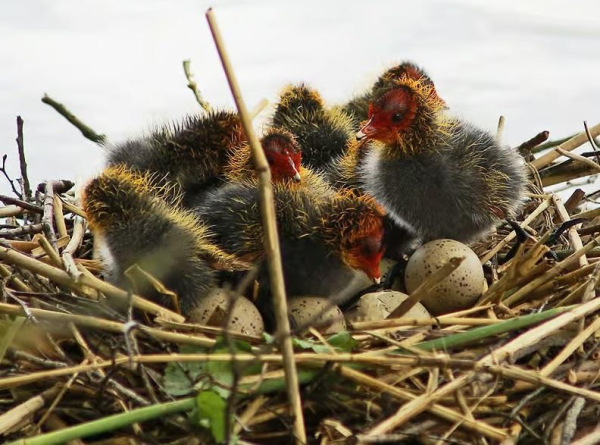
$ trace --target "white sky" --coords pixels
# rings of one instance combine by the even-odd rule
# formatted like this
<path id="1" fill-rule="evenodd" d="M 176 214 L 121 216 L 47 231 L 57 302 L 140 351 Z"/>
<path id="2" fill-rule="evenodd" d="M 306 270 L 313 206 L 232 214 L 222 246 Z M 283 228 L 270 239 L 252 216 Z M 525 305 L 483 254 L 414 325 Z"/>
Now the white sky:
<path id="1" fill-rule="evenodd" d="M 304 80 L 319 89 L 328 102 L 338 103 L 368 84 L 383 68 L 399 60 L 412 59 L 427 69 L 441 94 L 456 113 L 492 131 L 500 114 L 506 115 L 505 141 L 517 144 L 546 128 L 557 138 L 581 129 L 584 118 L 592 125 L 600 121 L 600 1 L 573 1 L 541 0 L 490 2 L 462 0 L 444 1 L 334 1 L 316 0 L 294 1 L 261 0 L 213 2 L 221 28 L 249 107 L 264 97 L 274 100 L 279 89 L 288 82 Z M 0 20 L 0 154 L 8 152 L 11 175 L 18 176 L 15 115 L 21 114 L 25 120 L 25 141 L 32 183 L 53 178 L 86 178 L 102 167 L 103 149 L 83 138 L 78 131 L 39 99 L 46 93 L 66 105 L 82 120 L 114 142 L 138 135 L 148 128 L 198 110 L 192 94 L 187 88 L 180 62 L 188 58 L 205 97 L 215 105 L 231 107 L 233 103 L 203 15 L 210 2 L 184 0 L 4 0 Z M 9 191 L 0 176 L 0 192 Z"/>

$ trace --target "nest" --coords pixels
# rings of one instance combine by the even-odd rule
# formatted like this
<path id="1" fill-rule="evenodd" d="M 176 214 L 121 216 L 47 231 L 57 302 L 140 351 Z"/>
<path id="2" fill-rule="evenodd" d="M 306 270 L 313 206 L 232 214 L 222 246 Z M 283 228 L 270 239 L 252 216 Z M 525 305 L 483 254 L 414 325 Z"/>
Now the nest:
<path id="1" fill-rule="evenodd" d="M 0 432 L 3 443 L 88 443 L 101 444 L 144 443 L 176 444 L 226 443 L 292 443 L 305 433 L 308 443 L 330 444 L 341 443 L 514 443 L 591 444 L 600 441 L 599 421 L 600 391 L 595 390 L 600 373 L 597 284 L 600 277 L 598 241 L 600 209 L 585 210 L 594 196 L 576 189 L 566 202 L 544 188 L 558 185 L 573 188 L 569 181 L 599 173 L 595 152 L 575 156 L 572 151 L 600 133 L 600 125 L 568 140 L 542 144 L 549 134 L 542 133 L 518 148 L 531 164 L 533 182 L 527 203 L 517 220 L 526 235 L 517 248 L 513 248 L 517 233 L 507 224 L 473 247 L 484 267 L 488 288 L 473 308 L 428 319 L 397 318 L 352 323 L 346 331 L 327 338 L 312 327 L 304 338 L 294 337 L 294 354 L 301 388 L 287 381 L 284 360 L 274 337 L 254 338 L 215 327 L 187 324 L 180 314 L 102 280 L 100 265 L 93 258 L 93 244 L 80 203 L 68 180 L 42 183 L 33 197 L 24 175 L 19 199 L 1 195 L 0 216 L 11 220 L 0 229 L 0 271 L 3 289 L 0 310 Z M 304 419 L 293 418 L 289 403 L 300 404 Z M 404 312 L 419 301 L 413 295 Z M 24 165 L 21 132 L 19 150 Z"/>

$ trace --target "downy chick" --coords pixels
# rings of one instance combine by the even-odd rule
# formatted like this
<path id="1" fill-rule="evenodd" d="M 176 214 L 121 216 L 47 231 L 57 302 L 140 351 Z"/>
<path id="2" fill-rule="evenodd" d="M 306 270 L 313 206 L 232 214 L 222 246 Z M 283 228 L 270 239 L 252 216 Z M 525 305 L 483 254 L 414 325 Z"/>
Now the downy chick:
<path id="1" fill-rule="evenodd" d="M 286 129 L 294 135 L 302 149 L 304 165 L 310 169 L 317 170 L 325 168 L 331 160 L 344 152 L 347 143 L 353 139 L 355 130 L 350 117 L 340 110 L 326 109 L 319 93 L 304 84 L 287 86 L 281 94 L 272 121 L 273 126 Z"/>
<path id="2" fill-rule="evenodd" d="M 192 213 L 178 208 L 157 196 L 169 194 L 148 173 L 138 173 L 121 166 L 108 168 L 88 184 L 84 193 L 84 207 L 90 227 L 94 235 L 95 249 L 102 262 L 106 280 L 127 290 L 132 285 L 124 273 L 132 266 L 137 264 L 141 269 L 160 281 L 168 289 L 176 293 L 181 311 L 186 314 L 193 309 L 197 300 L 207 295 L 216 284 L 216 270 L 247 270 L 250 266 L 218 248 L 214 243 L 206 226 Z M 135 280 L 134 290 L 147 297 L 168 305 L 168 299 L 160 298 L 160 294 L 145 280 Z"/>
<path id="3" fill-rule="evenodd" d="M 109 166 L 123 165 L 132 170 L 141 173 L 148 172 L 154 176 L 154 182 L 159 181 L 163 184 L 176 185 L 180 188 L 185 203 L 187 197 L 216 184 L 229 157 L 229 151 L 246 141 L 242 126 L 237 114 L 227 111 L 215 111 L 201 116 L 188 116 L 181 122 L 159 128 L 142 138 L 135 139 L 110 147 L 107 162 Z"/>
<path id="4" fill-rule="evenodd" d="M 387 211 L 395 223 L 415 232 L 424 242 L 440 238 L 448 238 L 470 243 L 485 234 L 504 218 L 512 217 L 519 208 L 523 199 L 527 180 L 525 163 L 517 151 L 499 145 L 492 135 L 456 118 L 448 117 L 443 111 L 445 105 L 432 90 L 430 83 L 405 76 L 375 91 L 375 99 L 369 108 L 369 120 L 357 134 L 357 139 L 373 141 L 365 145 L 367 153 L 358 166 L 358 174 L 364 190 L 376 199 Z"/>
<path id="5" fill-rule="evenodd" d="M 377 282 L 380 278 L 379 264 L 384 250 L 382 212 L 372 199 L 348 193 L 335 193 L 315 200 L 315 191 L 295 184 L 274 183 L 274 196 L 286 286 L 288 295 L 319 295 L 327 297 L 337 294 L 361 271 Z M 232 183 L 210 193 L 203 202 L 198 203 L 196 210 L 215 234 L 215 242 L 226 252 L 248 262 L 262 261 L 265 257 L 263 229 L 262 229 L 257 180 L 238 183 Z"/>

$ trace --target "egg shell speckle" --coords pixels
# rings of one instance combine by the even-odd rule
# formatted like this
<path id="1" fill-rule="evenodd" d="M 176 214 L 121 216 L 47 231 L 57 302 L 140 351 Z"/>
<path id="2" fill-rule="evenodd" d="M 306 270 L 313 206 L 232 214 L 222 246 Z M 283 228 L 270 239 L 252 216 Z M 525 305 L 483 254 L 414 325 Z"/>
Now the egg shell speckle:
<path id="1" fill-rule="evenodd" d="M 410 296 L 401 292 L 391 291 L 384 291 L 366 294 L 361 297 L 355 308 L 349 311 L 346 315 L 347 320 L 351 322 L 362 321 L 374 321 L 386 319 L 397 307 Z M 408 318 L 427 319 L 431 318 L 430 314 L 421 303 L 418 303 L 402 317 Z"/>
<path id="2" fill-rule="evenodd" d="M 453 240 L 443 239 L 429 242 L 418 249 L 411 257 L 406 268 L 405 281 L 406 289 L 409 294 L 415 291 L 431 274 L 439 269 L 453 257 L 465 257 L 463 263 L 452 273 L 423 298 L 421 302 L 432 314 L 437 315 L 443 314 L 472 307 L 481 295 L 485 280 L 482 267 L 478 257 L 468 246 Z"/>
<path id="3" fill-rule="evenodd" d="M 302 326 L 309 322 L 318 330 L 325 334 L 333 334 L 346 330 L 346 325 L 344 317 L 338 306 L 332 304 L 327 298 L 312 296 L 292 297 L 288 302 L 288 310 L 290 315 L 298 327 Z"/>
<path id="4" fill-rule="evenodd" d="M 218 327 L 222 327 L 226 318 L 226 313 L 229 304 L 228 297 L 225 291 L 221 289 L 217 289 L 206 297 L 201 299 L 190 313 L 188 318 L 190 322 L 208 326 Z M 232 309 L 229 325 L 229 329 L 233 332 L 254 336 L 261 336 L 264 331 L 264 323 L 261 315 L 256 307 L 251 301 L 244 297 L 238 296 Z"/>

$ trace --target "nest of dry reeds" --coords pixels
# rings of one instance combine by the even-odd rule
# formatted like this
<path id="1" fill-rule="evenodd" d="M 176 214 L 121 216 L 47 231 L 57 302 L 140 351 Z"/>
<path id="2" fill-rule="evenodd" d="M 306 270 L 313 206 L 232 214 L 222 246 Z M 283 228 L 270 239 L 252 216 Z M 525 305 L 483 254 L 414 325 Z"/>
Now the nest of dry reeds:
<path id="1" fill-rule="evenodd" d="M 517 234 L 507 225 L 473 247 L 485 268 L 488 289 L 473 308 L 429 319 L 398 318 L 351 324 L 348 331 L 326 338 L 313 328 L 304 338 L 292 340 L 300 390 L 289 379 L 276 337 L 252 338 L 217 328 L 186 324 L 181 315 L 103 281 L 99 264 L 92 258 L 93 241 L 73 185 L 68 181 L 49 181 L 29 191 L 20 120 L 18 144 L 22 170 L 21 191 L 13 187 L 18 197 L 0 196 L 0 215 L 8 221 L 0 228 L 0 268 L 2 295 L 0 302 L 0 435 L 3 443 L 53 444 L 58 443 L 120 444 L 125 443 L 284 443 L 303 442 L 325 444 L 342 443 L 511 443 L 590 444 L 600 442 L 600 393 L 597 389 L 600 376 L 600 299 L 596 297 L 600 270 L 599 261 L 600 209 L 594 207 L 593 195 L 576 189 L 564 203 L 547 188 L 559 184 L 572 189 L 570 181 L 600 173 L 595 151 L 577 155 L 571 152 L 600 134 L 600 125 L 564 141 L 542 144 L 549 135 L 544 132 L 519 147 L 531 166 L 533 180 L 529 199 L 517 221 L 527 235 L 508 261 L 499 263 L 511 249 Z M 303 419 L 291 414 L 301 408 Z M 290 398 L 301 406 L 290 407 Z"/>

